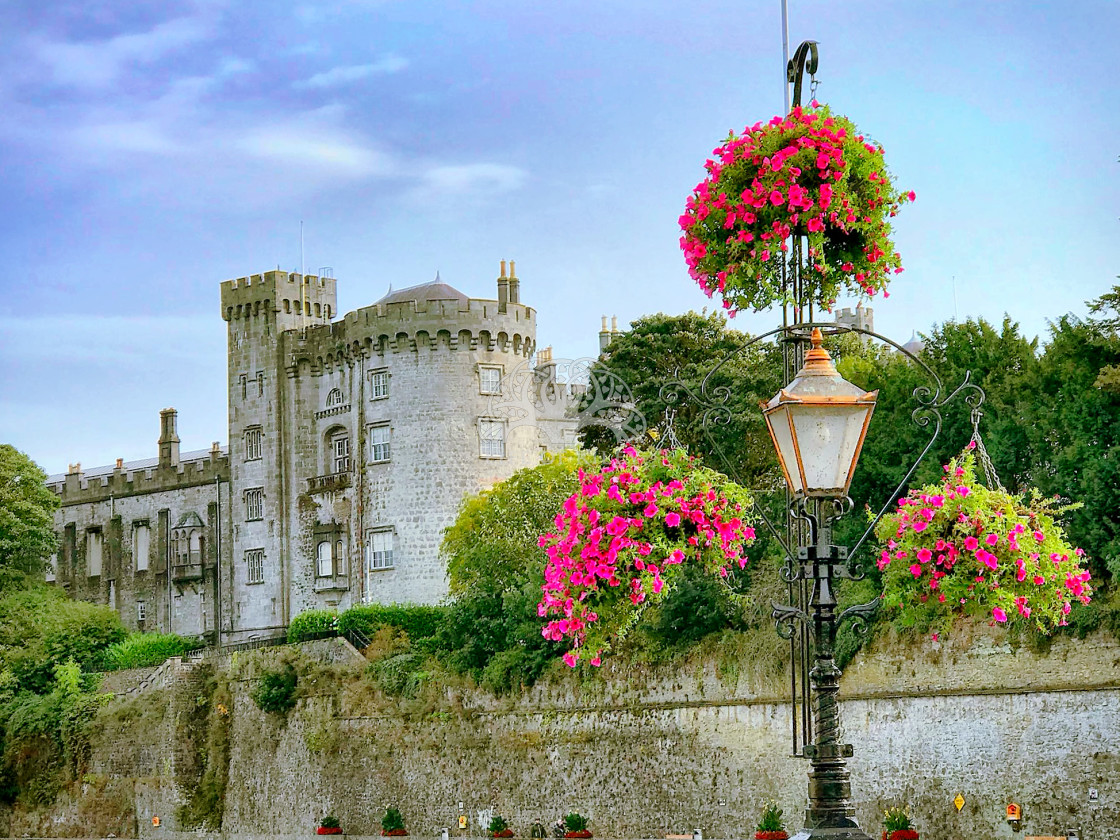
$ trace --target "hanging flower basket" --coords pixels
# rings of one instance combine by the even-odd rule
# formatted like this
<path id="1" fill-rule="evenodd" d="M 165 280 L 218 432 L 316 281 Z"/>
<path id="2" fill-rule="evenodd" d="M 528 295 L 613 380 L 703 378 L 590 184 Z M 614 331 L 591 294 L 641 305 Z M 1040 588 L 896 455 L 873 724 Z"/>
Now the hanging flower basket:
<path id="1" fill-rule="evenodd" d="M 1022 619 L 1045 633 L 1066 624 L 1073 600 L 1088 604 L 1092 595 L 1089 572 L 1083 567 L 1084 551 L 1070 545 L 1056 518 L 1074 505 L 1060 506 L 1056 499 L 1043 497 L 1035 491 L 1016 496 L 999 487 L 993 473 L 987 487 L 976 479 L 975 439 L 963 453 L 944 467 L 943 481 L 911 491 L 899 501 L 897 510 L 881 519 L 875 534 L 883 545 L 877 564 L 883 573 L 884 605 L 901 611 L 904 620 L 949 620 L 953 615 L 966 613 L 984 617 L 995 624 Z"/>
<path id="2" fill-rule="evenodd" d="M 902 270 L 900 256 L 892 245 L 890 220 L 903 203 L 914 200 L 914 193 L 896 191 L 884 164 L 882 148 L 865 137 L 851 121 L 814 102 L 810 108 L 795 107 L 789 115 L 747 128 L 741 135 L 731 134 L 706 163 L 708 175 L 694 190 L 679 221 L 683 233 L 681 243 L 690 275 L 708 295 L 720 293 L 724 308 L 761 310 L 779 302 L 830 307 L 840 292 L 885 293 L 890 277 Z M 783 282 L 783 265 L 791 236 L 805 236 L 808 244 L 800 299 Z"/>
<path id="3" fill-rule="evenodd" d="M 555 531 L 538 537 L 547 557 L 543 595 L 537 609 L 540 617 L 554 616 L 541 631 L 545 639 L 570 641 L 574 647 L 562 658 L 573 668 L 581 658 L 598 667 L 611 639 L 621 637 L 636 621 L 648 603 L 665 597 L 684 562 L 701 563 L 712 572 L 727 576 L 729 568 L 745 566 L 745 546 L 756 538 L 754 530 L 748 523 L 753 500 L 748 492 L 719 473 L 701 466 L 682 450 L 640 451 L 628 446 L 599 472 L 579 471 L 580 489 L 567 499 L 554 521 Z"/>

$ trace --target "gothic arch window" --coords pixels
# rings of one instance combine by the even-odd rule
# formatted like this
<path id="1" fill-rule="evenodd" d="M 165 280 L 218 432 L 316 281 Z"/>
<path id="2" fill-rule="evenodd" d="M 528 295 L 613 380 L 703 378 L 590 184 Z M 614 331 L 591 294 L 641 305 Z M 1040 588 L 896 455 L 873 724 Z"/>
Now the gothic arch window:
<path id="1" fill-rule="evenodd" d="M 326 407 L 329 408 L 342 405 L 344 400 L 343 394 L 339 388 L 333 388 L 328 392 L 326 400 Z"/>

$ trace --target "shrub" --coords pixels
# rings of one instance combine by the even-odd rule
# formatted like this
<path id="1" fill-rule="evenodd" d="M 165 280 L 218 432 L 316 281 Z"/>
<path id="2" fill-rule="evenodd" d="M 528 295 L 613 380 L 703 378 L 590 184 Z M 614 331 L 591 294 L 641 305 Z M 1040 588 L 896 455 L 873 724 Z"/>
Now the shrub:
<path id="1" fill-rule="evenodd" d="M 313 638 L 321 638 L 331 635 L 339 629 L 337 612 L 330 610 L 310 610 L 299 614 L 290 622 L 287 638 L 289 643 L 295 643 Z"/>
<path id="2" fill-rule="evenodd" d="M 782 821 L 783 811 L 774 802 L 770 802 L 766 807 L 756 828 L 756 832 L 781 832 L 785 830 Z"/>
<path id="3" fill-rule="evenodd" d="M 289 663 L 280 671 L 269 671 L 263 675 L 259 684 L 253 691 L 251 695 L 254 702 L 262 711 L 279 714 L 285 714 L 296 705 L 296 690 L 298 678 L 294 668 Z"/>
<path id="4" fill-rule="evenodd" d="M 587 831 L 587 819 L 575 811 L 564 816 L 564 827 L 567 832 L 582 832 Z"/>
<path id="5" fill-rule="evenodd" d="M 431 637 L 436 634 L 446 614 L 446 607 L 399 604 L 385 605 L 373 604 L 353 607 L 338 616 L 337 627 L 340 632 L 345 633 L 351 630 L 356 630 L 371 638 L 381 626 L 390 626 L 405 632 L 412 641 Z"/>
<path id="6" fill-rule="evenodd" d="M 332 829 L 336 829 L 340 827 L 340 823 L 338 818 L 332 815 L 329 815 L 322 818 L 319 825 L 323 828 Z"/>
<path id="7" fill-rule="evenodd" d="M 398 831 L 403 831 L 405 827 L 403 818 L 399 810 L 393 807 L 388 807 L 381 819 L 381 827 L 383 833 Z"/>
<path id="8" fill-rule="evenodd" d="M 492 835 L 496 835 L 500 833 L 505 832 L 509 829 L 508 821 L 500 815 L 495 814 L 491 819 L 488 826 L 488 832 Z"/>
<path id="9" fill-rule="evenodd" d="M 204 643 L 196 638 L 189 638 L 174 634 L 152 633 L 133 633 L 123 640 L 109 646 L 105 653 L 105 666 L 107 670 L 114 670 L 152 666 L 161 664 L 169 658 L 187 653 L 204 647 Z"/>
<path id="10" fill-rule="evenodd" d="M 375 663 L 371 667 L 379 685 L 389 695 L 414 697 L 422 682 L 429 675 L 421 669 L 425 659 L 422 655 L 413 653 L 403 653 Z"/>

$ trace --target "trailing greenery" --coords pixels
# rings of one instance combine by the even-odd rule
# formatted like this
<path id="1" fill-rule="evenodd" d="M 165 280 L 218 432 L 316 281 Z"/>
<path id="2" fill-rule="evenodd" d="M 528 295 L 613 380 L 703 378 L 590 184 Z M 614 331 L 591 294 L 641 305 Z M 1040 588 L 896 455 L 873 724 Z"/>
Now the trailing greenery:
<path id="1" fill-rule="evenodd" d="M 280 671 L 265 671 L 258 684 L 251 693 L 251 697 L 258 708 L 265 712 L 284 715 L 294 707 L 297 701 L 296 692 L 298 677 L 294 667 L 288 662 Z"/>
<path id="2" fill-rule="evenodd" d="M 186 828 L 198 828 L 220 831 L 228 782 L 232 698 L 224 675 L 218 674 L 211 663 L 203 663 L 194 669 L 187 683 L 179 689 L 177 700 L 183 711 L 176 719 L 176 742 L 191 747 L 182 751 L 176 774 L 186 798 L 177 810 L 178 821 Z"/>
<path id="3" fill-rule="evenodd" d="M 150 633 L 133 633 L 121 641 L 111 645 L 106 649 L 104 658 L 106 670 L 115 670 L 144 667 L 158 665 L 170 658 L 206 647 L 201 639 L 184 637 L 176 634 Z"/>

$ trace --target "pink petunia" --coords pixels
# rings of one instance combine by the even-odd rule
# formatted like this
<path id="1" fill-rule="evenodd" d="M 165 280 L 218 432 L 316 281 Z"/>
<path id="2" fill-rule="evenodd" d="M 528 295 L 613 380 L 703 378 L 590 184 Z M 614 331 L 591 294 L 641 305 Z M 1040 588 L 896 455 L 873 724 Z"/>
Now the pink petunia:
<path id="1" fill-rule="evenodd" d="M 992 610 L 992 614 L 994 618 L 997 622 L 1004 623 L 1007 621 L 1007 616 L 1003 609 L 995 606 Z"/>

